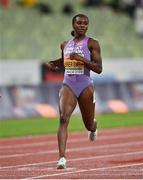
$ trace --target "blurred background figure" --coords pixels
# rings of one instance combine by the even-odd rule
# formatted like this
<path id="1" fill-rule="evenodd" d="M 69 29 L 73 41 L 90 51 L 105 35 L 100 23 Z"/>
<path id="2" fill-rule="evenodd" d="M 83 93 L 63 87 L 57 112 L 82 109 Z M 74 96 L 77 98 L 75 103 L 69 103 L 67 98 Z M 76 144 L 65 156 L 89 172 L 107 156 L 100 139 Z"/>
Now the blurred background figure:
<path id="1" fill-rule="evenodd" d="M 98 7 L 102 5 L 103 1 L 104 0 L 84 0 L 83 4 L 84 2 L 84 6 L 89 7 L 89 6 L 94 7 Z"/>
<path id="2" fill-rule="evenodd" d="M 105 6 L 106 5 L 110 7 L 115 11 L 119 11 L 120 9 L 120 3 L 119 5 L 120 1 L 118 0 L 105 0 L 104 4 L 105 2 Z"/>
<path id="3" fill-rule="evenodd" d="M 62 12 L 66 15 L 70 15 L 70 14 L 74 13 L 74 11 L 73 7 L 70 3 L 66 3 L 66 5 L 65 3 L 62 9 Z"/>
<path id="4" fill-rule="evenodd" d="M 4 7 L 8 7 L 10 2 L 10 0 L 1 0 L 1 5 Z"/>
<path id="5" fill-rule="evenodd" d="M 138 35 L 142 38 L 143 38 L 143 0 L 138 0 L 137 3 L 137 7 L 135 13 L 135 28 Z"/>
<path id="6" fill-rule="evenodd" d="M 22 0 L 20 1 L 24 6 L 28 7 L 32 7 L 36 5 L 37 5 L 38 1 L 39 0 Z"/>
<path id="7" fill-rule="evenodd" d="M 132 18 L 133 18 L 135 13 L 136 7 L 137 3 L 136 5 L 136 0 L 121 0 L 120 5 L 121 3 L 121 7 L 123 11 L 124 12 Z"/>

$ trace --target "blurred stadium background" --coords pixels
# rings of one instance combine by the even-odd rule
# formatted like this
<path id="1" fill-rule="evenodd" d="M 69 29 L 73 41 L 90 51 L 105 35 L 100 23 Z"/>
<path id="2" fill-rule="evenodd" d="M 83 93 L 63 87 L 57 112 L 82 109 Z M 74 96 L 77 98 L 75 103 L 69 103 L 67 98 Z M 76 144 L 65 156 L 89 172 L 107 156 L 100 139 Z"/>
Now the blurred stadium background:
<path id="1" fill-rule="evenodd" d="M 74 15 L 78 13 L 84 13 L 89 17 L 90 21 L 88 35 L 100 41 L 102 51 L 103 63 L 103 73 L 98 76 L 94 73 L 90 73 L 96 85 L 96 112 L 101 114 L 104 113 L 126 113 L 130 111 L 143 111 L 143 46 L 143 0 L 54 0 L 0 0 L 0 96 L 0 120 L 35 117 L 57 117 L 58 113 L 58 93 L 63 76 L 63 72 L 52 73 L 47 71 L 43 63 L 60 57 L 60 43 L 71 38 L 70 33 L 72 29 L 71 24 L 71 20 Z M 78 115 L 79 111 L 77 107 L 74 113 Z"/>

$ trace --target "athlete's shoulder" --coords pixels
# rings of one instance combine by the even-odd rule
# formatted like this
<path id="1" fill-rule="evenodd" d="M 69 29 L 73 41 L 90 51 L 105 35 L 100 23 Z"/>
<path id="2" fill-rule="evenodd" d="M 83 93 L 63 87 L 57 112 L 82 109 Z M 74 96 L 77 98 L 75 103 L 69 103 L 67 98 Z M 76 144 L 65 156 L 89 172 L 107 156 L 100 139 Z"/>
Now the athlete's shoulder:
<path id="1" fill-rule="evenodd" d="M 67 40 L 67 41 L 62 42 L 60 48 L 61 46 L 62 51 L 63 50 L 69 41 L 70 41 L 72 40 Z"/>
<path id="2" fill-rule="evenodd" d="M 63 50 L 68 41 L 63 41 L 65 42 L 62 42 L 60 46 L 62 50 Z"/>
<path id="3" fill-rule="evenodd" d="M 89 37 L 88 42 L 90 44 L 95 44 L 99 45 L 99 41 L 96 39 L 92 39 L 94 38 Z"/>
<path id="4" fill-rule="evenodd" d="M 88 45 L 89 49 L 94 49 L 92 48 L 99 49 L 100 49 L 100 45 L 98 40 L 96 39 L 92 39 L 94 38 L 89 37 L 88 41 Z"/>

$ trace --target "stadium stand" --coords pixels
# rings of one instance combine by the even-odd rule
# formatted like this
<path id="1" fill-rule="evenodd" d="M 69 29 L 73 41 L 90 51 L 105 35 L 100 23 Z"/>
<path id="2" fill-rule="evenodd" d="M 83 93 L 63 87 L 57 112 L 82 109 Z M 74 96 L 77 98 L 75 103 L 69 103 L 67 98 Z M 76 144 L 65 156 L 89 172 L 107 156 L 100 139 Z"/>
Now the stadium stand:
<path id="1" fill-rule="evenodd" d="M 134 25 L 134 21 L 125 14 L 119 12 L 115 12 L 109 7 L 102 7 L 98 8 L 92 7 L 84 7 L 81 5 L 81 1 L 69 1 L 73 8 L 73 13 L 66 15 L 61 12 L 66 2 L 65 0 L 52 0 L 54 1 L 46 0 L 39 0 L 40 3 L 44 3 L 52 8 L 53 12 L 49 14 L 41 14 L 37 8 L 31 7 L 24 7 L 19 5 L 17 0 L 13 0 L 7 9 L 1 6 L 0 9 L 1 13 L 0 15 L 1 19 L 0 32 L 0 60 L 13 59 L 25 60 L 28 59 L 38 59 L 40 60 L 49 58 L 50 59 L 55 58 L 60 56 L 60 50 L 59 46 L 61 42 L 65 40 L 70 38 L 70 31 L 72 30 L 71 23 L 71 19 L 74 14 L 79 13 L 85 13 L 90 19 L 90 26 L 88 34 L 100 41 L 103 53 L 103 57 L 109 58 L 116 57 L 120 58 L 124 57 L 130 57 L 134 58 L 143 57 L 143 53 L 142 49 L 143 45 L 143 41 L 136 33 Z"/>

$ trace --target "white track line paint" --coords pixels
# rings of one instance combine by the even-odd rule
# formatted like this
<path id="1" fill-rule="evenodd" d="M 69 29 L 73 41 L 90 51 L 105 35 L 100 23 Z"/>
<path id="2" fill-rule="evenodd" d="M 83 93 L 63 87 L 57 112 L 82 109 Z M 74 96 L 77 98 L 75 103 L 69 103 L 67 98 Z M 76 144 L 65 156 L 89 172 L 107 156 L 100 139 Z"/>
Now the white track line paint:
<path id="1" fill-rule="evenodd" d="M 103 134 L 106 133 L 110 133 L 108 134 L 113 133 L 115 132 L 117 134 L 123 131 L 125 131 L 125 132 L 129 130 L 130 131 L 134 131 L 138 132 L 138 131 L 142 132 L 143 128 L 143 127 L 138 126 L 136 127 L 127 127 L 125 128 L 121 127 L 117 128 L 103 129 L 99 129 L 99 132 Z M 1 137 L 0 142 L 4 140 L 5 141 L 21 140 L 33 139 L 33 138 L 35 139 L 44 138 L 48 136 L 52 137 L 56 137 L 55 136 L 54 134 L 48 134 L 46 135 L 34 135 L 24 136 L 18 137 L 2 138 Z M 84 131 L 78 131 L 74 132 L 70 132 L 70 134 L 75 135 L 84 134 Z"/>
<path id="2" fill-rule="evenodd" d="M 79 148 L 80 147 L 76 148 L 72 148 L 65 150 L 68 152 L 76 152 L 88 150 L 88 152 L 91 148 L 91 150 L 95 149 L 108 148 L 118 147 L 131 146 L 139 145 L 143 145 L 143 141 L 137 141 L 139 142 L 134 142 L 118 143 L 113 144 L 99 145 L 94 147 L 94 146 L 83 147 Z M 15 154 L 11 155 L 4 155 L 0 156 L 0 159 L 10 158 L 21 157 L 40 155 L 55 153 L 58 153 L 58 150 L 46 150 L 48 151 L 43 151 L 28 153 Z"/>
<path id="3" fill-rule="evenodd" d="M 47 167 L 41 168 L 37 167 L 39 168 L 34 167 L 32 168 L 25 167 L 23 168 L 18 168 L 17 171 L 29 171 L 40 170 L 45 171 L 50 170 L 48 171 L 53 170 L 51 171 L 55 170 L 55 167 Z M 71 171 L 76 170 L 76 168 L 66 168 L 66 171 Z"/>
<path id="4" fill-rule="evenodd" d="M 135 152 L 120 153 L 115 154 L 101 155 L 95 156 L 83 158 L 84 157 L 78 158 L 74 158 L 73 160 L 73 158 L 68 160 L 68 162 L 79 161 L 84 161 L 85 159 L 88 160 L 92 160 L 104 158 L 109 158 L 121 156 L 127 156 L 138 155 L 143 154 L 143 151 L 133 151 Z M 0 170 L 5 169 L 14 168 L 18 168 L 31 166 L 35 166 L 53 164 L 57 163 L 57 161 L 50 161 L 48 162 L 44 162 L 29 164 L 20 165 L 10 166 L 0 167 Z"/>
<path id="5" fill-rule="evenodd" d="M 46 140 L 48 141 L 46 141 L 35 143 L 25 143 L 21 144 L 9 145 L 4 145 L 3 147 L 3 144 L 0 148 L 0 150 L 3 149 L 10 149 L 25 147 L 31 147 L 46 145 L 46 146 L 51 145 L 57 144 L 57 141 L 52 140 L 50 141 Z M 101 140 L 104 140 L 112 138 L 112 139 L 121 138 L 125 138 L 125 139 L 130 137 L 131 139 L 131 137 L 142 136 L 143 138 L 143 132 L 131 132 L 133 133 L 129 133 L 125 136 L 124 134 L 118 135 L 113 135 L 115 136 L 111 135 L 106 136 L 102 135 L 103 136 L 97 135 L 100 137 L 97 139 Z M 78 138 L 77 140 L 76 136 L 74 140 L 73 137 L 71 140 L 69 137 L 68 143 L 73 143 L 71 142 L 75 143 L 78 142 L 78 144 L 80 140 L 80 142 L 83 141 L 87 141 L 87 137 L 82 138 Z"/>
<path id="6" fill-rule="evenodd" d="M 50 174 L 39 176 L 37 176 L 25 178 L 22 180 L 28 180 L 40 178 L 52 177 L 53 176 L 65 175 L 79 173 L 94 171 L 100 171 L 113 169 L 120 168 L 132 167 L 137 166 L 142 166 L 143 164 L 143 163 L 137 163 L 133 164 L 122 165 L 112 166 L 99 168 L 87 169 L 77 170 L 69 172 L 64 172 L 52 174 L 48 175 Z"/>

